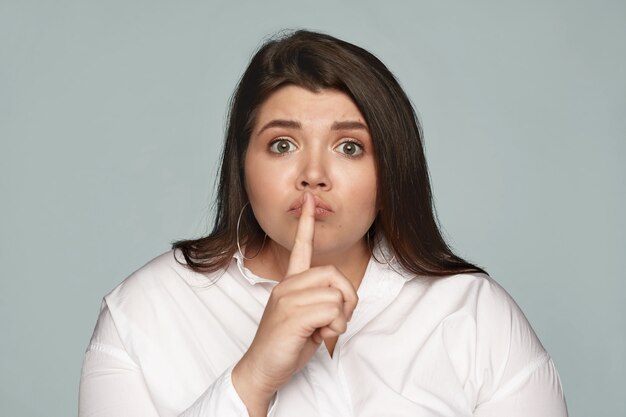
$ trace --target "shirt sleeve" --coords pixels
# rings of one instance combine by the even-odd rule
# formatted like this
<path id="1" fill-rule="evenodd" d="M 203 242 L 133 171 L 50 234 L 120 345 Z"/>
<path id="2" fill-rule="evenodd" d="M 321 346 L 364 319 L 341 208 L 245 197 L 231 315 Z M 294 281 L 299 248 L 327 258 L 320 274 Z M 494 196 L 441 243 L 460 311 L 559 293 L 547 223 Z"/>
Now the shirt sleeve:
<path id="1" fill-rule="evenodd" d="M 490 280 L 490 285 L 485 286 L 478 300 L 477 323 L 479 345 L 477 362 L 479 366 L 482 384 L 477 404 L 474 410 L 474 417 L 567 417 L 568 414 L 560 379 L 553 361 L 543 347 L 524 314 L 509 294 L 496 283 Z"/>
<path id="2" fill-rule="evenodd" d="M 79 397 L 79 417 L 201 417 L 219 416 L 224 417 L 248 417 L 247 409 L 235 390 L 231 380 L 232 366 L 224 371 L 189 408 L 181 413 L 159 412 L 154 403 L 140 368 L 125 349 L 106 303 L 104 302 L 91 340 L 85 355 L 81 375 Z"/>
<path id="3" fill-rule="evenodd" d="M 558 374 L 553 361 L 546 355 L 535 363 L 531 364 L 514 379 L 507 384 L 499 388 L 491 398 L 478 406 L 474 413 L 474 417 L 499 417 L 503 416 L 512 417 L 567 417 L 568 414 Z"/>

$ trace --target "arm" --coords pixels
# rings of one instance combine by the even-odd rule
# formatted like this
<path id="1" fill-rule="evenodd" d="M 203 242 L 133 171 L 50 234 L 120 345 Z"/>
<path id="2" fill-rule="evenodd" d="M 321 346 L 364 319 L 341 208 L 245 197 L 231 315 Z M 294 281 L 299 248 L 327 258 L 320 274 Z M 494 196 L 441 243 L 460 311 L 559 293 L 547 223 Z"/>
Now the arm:
<path id="1" fill-rule="evenodd" d="M 155 417 L 174 416 L 174 414 L 159 413 L 151 397 L 141 369 L 126 351 L 120 338 L 106 303 L 104 303 L 92 339 L 85 355 L 81 374 L 79 400 L 79 417 Z M 184 417 L 216 416 L 233 417 L 248 416 L 245 406 L 238 396 L 231 382 L 231 368 L 229 368 L 209 386 L 196 402 L 179 416 Z"/>
<path id="2" fill-rule="evenodd" d="M 115 322 L 120 326 L 122 315 L 114 307 L 112 315 L 105 303 L 85 359 L 81 382 L 80 417 L 96 415 L 107 417 L 130 415 L 198 417 L 203 416 L 238 416 L 263 417 L 272 413 L 271 403 L 278 389 L 309 361 L 325 337 L 335 337 L 344 332 L 357 302 L 356 292 L 349 280 L 336 268 L 330 266 L 310 268 L 314 223 L 314 200 L 309 196 L 303 210 L 286 277 L 273 290 L 251 345 L 234 368 L 227 370 L 208 387 L 191 406 L 181 414 L 182 408 L 177 409 L 177 415 L 170 407 L 160 405 L 162 398 L 150 398 L 157 391 L 166 396 L 169 388 L 153 386 L 159 383 L 158 377 L 147 378 L 158 373 L 161 360 L 166 361 L 167 357 L 155 357 L 149 343 L 138 349 L 129 344 L 129 350 L 125 349 L 126 336 L 120 337 Z M 154 309 L 154 304 L 138 305 L 133 301 L 134 314 L 141 316 L 145 309 Z M 150 367 L 143 369 L 142 354 L 151 356 Z M 150 326 L 159 327 L 159 318 L 150 315 Z M 138 332 L 142 328 L 130 329 L 123 325 L 127 332 Z M 121 402 L 117 401 L 117 397 L 125 399 Z"/>

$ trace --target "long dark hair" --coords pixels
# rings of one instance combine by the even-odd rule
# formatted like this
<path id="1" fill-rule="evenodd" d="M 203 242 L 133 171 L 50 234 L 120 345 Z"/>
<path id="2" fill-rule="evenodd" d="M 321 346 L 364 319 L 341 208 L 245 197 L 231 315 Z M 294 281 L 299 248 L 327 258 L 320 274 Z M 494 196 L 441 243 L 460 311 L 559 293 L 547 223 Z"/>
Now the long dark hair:
<path id="1" fill-rule="evenodd" d="M 485 272 L 455 255 L 442 237 L 435 217 L 428 171 L 422 144 L 421 128 L 411 103 L 394 76 L 379 59 L 364 49 L 328 35 L 307 31 L 297 31 L 266 42 L 257 52 L 242 77 L 231 100 L 225 144 L 223 149 L 216 205 L 217 212 L 213 230 L 210 235 L 196 240 L 183 240 L 173 243 L 173 248 L 181 250 L 188 266 L 196 272 L 211 272 L 227 267 L 237 249 L 237 224 L 240 213 L 248 200 L 244 186 L 244 158 L 259 106 L 275 91 L 285 85 L 295 85 L 314 91 L 325 89 L 336 89 L 350 96 L 363 115 L 369 128 L 377 161 L 379 212 L 367 235 L 370 241 L 377 242 L 383 236 L 397 260 L 406 270 L 418 275 L 441 276 L 464 272 Z M 265 235 L 249 209 L 245 209 L 241 219 L 239 232 L 242 245 L 259 245 Z"/>

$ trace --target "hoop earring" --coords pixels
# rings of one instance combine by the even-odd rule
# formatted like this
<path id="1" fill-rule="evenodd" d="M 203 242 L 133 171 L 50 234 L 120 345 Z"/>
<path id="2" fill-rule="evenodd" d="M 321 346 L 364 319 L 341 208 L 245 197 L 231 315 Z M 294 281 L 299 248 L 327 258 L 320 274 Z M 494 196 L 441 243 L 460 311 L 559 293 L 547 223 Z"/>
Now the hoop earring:
<path id="1" fill-rule="evenodd" d="M 395 252 L 394 254 L 390 260 L 389 260 L 385 257 L 384 253 L 380 247 L 379 248 L 380 255 L 382 256 L 385 261 L 386 262 L 382 262 L 375 256 L 374 251 L 375 250 L 371 247 L 369 233 L 369 229 L 366 234 L 367 244 L 369 249 L 372 256 L 378 263 L 383 264 L 389 265 L 396 259 Z"/>
<path id="2" fill-rule="evenodd" d="M 267 235 L 268 234 L 264 234 L 264 238 L 261 247 L 254 256 L 250 257 L 249 258 L 245 256 L 241 248 L 240 244 L 239 233 L 241 218 L 243 213 L 245 209 L 249 204 L 249 202 L 247 202 L 242 208 L 238 217 L 237 225 L 236 230 L 236 241 L 238 249 L 239 254 L 241 255 L 243 259 L 248 260 L 250 260 L 256 258 L 263 249 L 266 241 Z"/>

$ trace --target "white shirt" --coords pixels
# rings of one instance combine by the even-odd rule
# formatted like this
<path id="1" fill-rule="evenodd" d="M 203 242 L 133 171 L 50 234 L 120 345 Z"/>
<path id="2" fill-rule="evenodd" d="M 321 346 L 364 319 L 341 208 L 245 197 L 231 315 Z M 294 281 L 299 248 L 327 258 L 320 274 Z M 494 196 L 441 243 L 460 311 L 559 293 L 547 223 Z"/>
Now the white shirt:
<path id="1" fill-rule="evenodd" d="M 371 259 L 358 292 L 359 302 L 345 333 L 339 336 L 332 359 L 323 343 L 308 364 L 278 391 L 268 415 L 276 417 L 350 417 L 409 417 L 565 417 L 567 413 L 559 377 L 552 360 L 543 348 L 524 315 L 506 292 L 488 276 L 481 274 L 464 274 L 441 278 L 422 278 L 399 274 L 397 263 L 393 269 Z M 80 388 L 79 417 L 153 417 L 248 416 L 246 408 L 232 385 L 230 371 L 250 346 L 275 281 L 260 278 L 244 267 L 238 254 L 226 271 L 212 274 L 199 274 L 177 263 L 172 250 L 153 260 L 134 273 L 104 298 L 99 318 L 84 359 Z"/>

